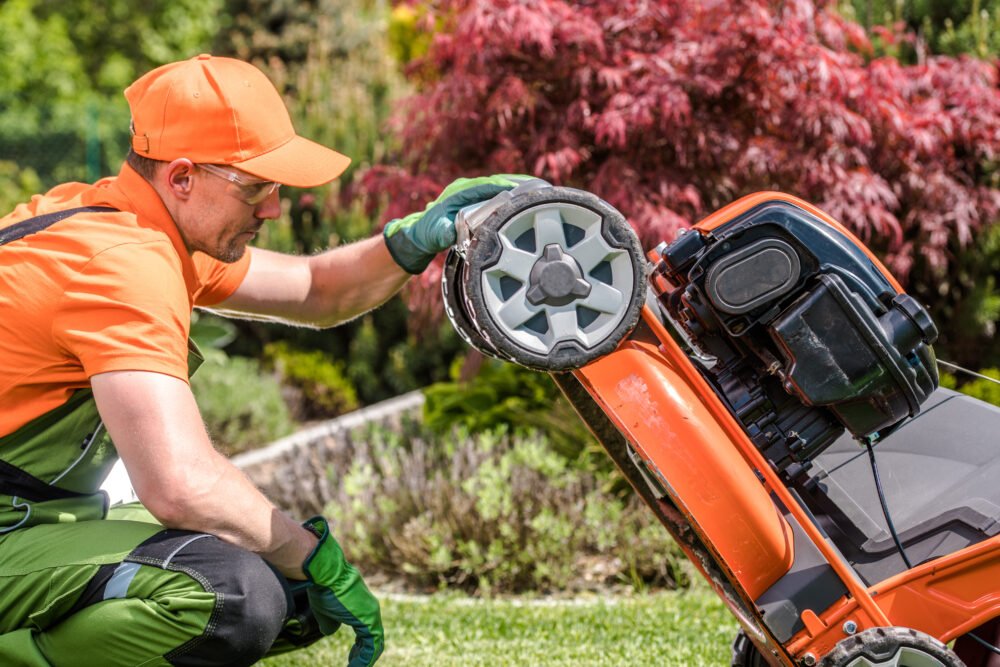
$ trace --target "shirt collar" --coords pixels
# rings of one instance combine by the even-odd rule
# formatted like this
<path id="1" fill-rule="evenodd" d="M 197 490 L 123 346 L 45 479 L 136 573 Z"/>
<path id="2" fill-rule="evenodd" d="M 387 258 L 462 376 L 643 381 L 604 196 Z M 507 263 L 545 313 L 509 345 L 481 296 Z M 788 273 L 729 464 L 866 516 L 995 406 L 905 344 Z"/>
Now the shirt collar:
<path id="1" fill-rule="evenodd" d="M 193 259 L 184 242 L 176 223 L 153 186 L 141 176 L 127 163 L 123 163 L 117 178 L 107 180 L 97 186 L 105 185 L 111 204 L 115 204 L 135 214 L 139 226 L 160 231 L 168 237 L 175 249 L 181 263 L 183 276 L 189 294 L 193 294 L 201 287 Z M 123 201 L 128 203 L 122 207 Z"/>

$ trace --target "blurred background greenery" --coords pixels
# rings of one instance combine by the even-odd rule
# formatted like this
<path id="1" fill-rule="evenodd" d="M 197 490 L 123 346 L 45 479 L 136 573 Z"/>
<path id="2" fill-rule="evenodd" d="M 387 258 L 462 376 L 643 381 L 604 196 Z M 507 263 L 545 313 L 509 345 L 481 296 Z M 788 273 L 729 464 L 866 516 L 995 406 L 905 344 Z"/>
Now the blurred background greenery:
<path id="1" fill-rule="evenodd" d="M 0 172 L 0 215 L 57 183 L 72 180 L 91 182 L 117 172 L 127 146 L 129 113 L 121 91 L 140 74 L 161 64 L 207 52 L 250 60 L 265 70 L 285 97 L 298 132 L 353 157 L 351 168 L 334 185 L 310 190 L 283 189 L 283 216 L 263 230 L 256 244 L 279 251 L 309 253 L 368 237 L 378 228 L 379 212 L 369 210 L 354 197 L 357 176 L 370 166 L 392 162 L 399 145 L 398 128 L 391 120 L 396 103 L 411 92 L 406 65 L 426 50 L 431 36 L 417 28 L 421 2 L 394 3 L 382 0 L 146 0 L 141 11 L 125 0 L 5 0 L 0 5 Z M 593 514 L 631 511 L 600 452 L 546 376 L 476 358 L 445 321 L 413 325 L 406 300 L 397 298 L 370 314 L 332 330 L 319 331 L 253 322 L 229 322 L 207 313 L 197 313 L 192 335 L 211 352 L 193 384 L 211 433 L 222 450 L 234 453 L 267 443 L 305 421 L 327 418 L 407 391 L 429 386 L 425 427 L 445 441 L 457 427 L 467 434 L 488 434 L 507 428 L 501 447 L 459 437 L 461 445 L 483 459 L 475 483 L 503 485 L 483 472 L 517 459 L 532 475 L 549 454 L 524 459 L 522 452 L 542 448 L 559 458 L 543 474 L 555 490 L 566 484 L 602 485 L 612 503 Z M 837 3 L 839 12 L 863 25 L 882 54 L 913 64 L 935 54 L 962 55 L 993 60 L 1000 51 L 1000 0 L 850 0 Z M 940 324 L 943 328 L 986 327 L 993 333 L 1000 311 L 1000 227 L 994 225 L 979 242 L 968 245 L 957 263 L 976 298 L 968 300 L 972 309 Z M 490 575 L 472 571 L 490 555 L 452 544 L 445 558 L 440 551 L 421 556 L 438 567 L 428 584 L 469 579 L 488 588 Z M 561 584 L 563 574 L 519 570 L 516 563 L 492 576 L 522 582 L 535 576 L 549 586 Z M 986 400 L 999 401 L 994 386 L 978 382 L 968 389 Z M 359 547 L 390 561 L 403 546 Z M 648 578 L 677 581 L 679 576 L 650 567 Z M 425 533 L 443 541 L 449 531 L 434 524 Z M 404 510 L 379 506 L 389 524 Z M 363 544 L 365 525 L 344 523 Z M 485 549 L 493 542 L 506 555 L 506 542 L 487 535 Z M 995 346 L 982 365 L 996 365 L 1000 353 Z M 369 446 L 389 450 L 383 441 Z"/>

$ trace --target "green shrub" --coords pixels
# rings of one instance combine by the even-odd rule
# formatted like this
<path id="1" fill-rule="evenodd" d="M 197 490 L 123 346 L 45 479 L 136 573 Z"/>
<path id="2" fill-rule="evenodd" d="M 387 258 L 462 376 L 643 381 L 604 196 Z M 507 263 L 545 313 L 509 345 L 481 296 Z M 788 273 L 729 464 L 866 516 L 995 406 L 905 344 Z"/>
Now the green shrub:
<path id="1" fill-rule="evenodd" d="M 219 450 L 226 454 L 231 455 L 266 444 L 291 432 L 293 427 L 289 411 L 282 398 L 279 385 L 273 377 L 263 372 L 257 360 L 239 357 L 228 357 L 219 350 L 204 350 L 205 362 L 194 376 L 191 384 L 208 431 Z"/>
<path id="2" fill-rule="evenodd" d="M 4 216 L 13 210 L 17 204 L 29 201 L 31 196 L 42 191 L 42 184 L 36 172 L 30 167 L 21 167 L 13 162 L 0 160 L 0 216 Z"/>
<path id="3" fill-rule="evenodd" d="M 348 337 L 345 359 L 347 373 L 363 402 L 372 403 L 427 386 L 433 382 L 447 379 L 450 364 L 457 353 L 468 349 L 450 324 L 442 323 L 427 329 L 421 339 L 407 332 L 407 309 L 400 299 L 395 298 L 386 305 L 337 329 Z"/>
<path id="4" fill-rule="evenodd" d="M 389 50 L 396 61 L 404 65 L 409 63 L 417 58 L 425 55 L 431 43 L 432 33 L 426 30 L 422 30 L 417 27 L 418 21 L 422 18 L 426 8 L 404 4 L 397 4 L 391 11 L 387 33 Z"/>
<path id="5" fill-rule="evenodd" d="M 346 376 L 342 364 L 332 361 L 323 352 L 296 350 L 285 342 L 269 343 L 264 350 L 265 356 L 276 369 L 285 385 L 291 389 L 295 397 L 294 401 L 296 416 L 303 419 L 316 419 L 331 418 L 356 409 L 358 405 L 356 391 Z"/>
<path id="6" fill-rule="evenodd" d="M 994 57 L 1000 50 L 1000 2 L 994 0 L 859 0 L 843 0 L 837 4 L 843 15 L 864 25 L 868 30 L 882 28 L 892 31 L 898 26 L 911 32 L 907 38 L 875 36 L 876 55 L 890 55 L 912 62 L 918 61 L 920 51 L 954 56 L 966 54 L 985 59 Z"/>
<path id="7" fill-rule="evenodd" d="M 458 379 L 463 360 L 458 358 L 451 370 L 452 381 L 435 384 L 425 389 L 424 421 L 436 434 L 443 435 L 458 427 L 475 434 L 503 428 L 518 432 L 533 430 L 542 432 L 555 450 L 573 462 L 597 451 L 597 443 L 549 376 L 514 364 L 486 358 L 475 377 L 466 382 Z M 602 451 L 600 460 L 607 460 Z"/>
<path id="8" fill-rule="evenodd" d="M 326 510 L 347 553 L 367 572 L 378 571 L 420 587 L 457 587 L 482 593 L 578 589 L 612 583 L 674 587 L 688 582 L 680 573 L 681 552 L 653 515 L 634 495 L 624 499 L 603 493 L 601 476 L 571 467 L 539 433 L 516 438 L 503 430 L 472 436 L 455 431 L 447 438 L 438 438 L 424 429 L 400 435 L 374 429 L 352 435 L 346 446 L 335 450 L 329 464 L 332 501 Z"/>

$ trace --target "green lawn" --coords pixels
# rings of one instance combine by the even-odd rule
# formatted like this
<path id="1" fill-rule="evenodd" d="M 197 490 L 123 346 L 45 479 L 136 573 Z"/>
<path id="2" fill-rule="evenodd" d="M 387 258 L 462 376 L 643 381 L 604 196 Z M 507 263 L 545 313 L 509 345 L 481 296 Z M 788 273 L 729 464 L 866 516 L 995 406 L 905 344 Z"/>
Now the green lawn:
<path id="1" fill-rule="evenodd" d="M 516 598 L 486 600 L 442 594 L 426 597 L 383 597 L 382 602 L 388 647 L 378 665 L 419 667 L 531 665 L 589 667 L 640 665 L 684 667 L 729 667 L 729 647 L 738 626 L 714 595 L 700 586 L 695 591 L 680 593 L 669 592 L 614 598 L 588 597 L 557 601 Z M 262 667 L 321 667 L 345 665 L 351 634 L 343 629 L 334 636 L 304 651 L 263 661 Z"/>

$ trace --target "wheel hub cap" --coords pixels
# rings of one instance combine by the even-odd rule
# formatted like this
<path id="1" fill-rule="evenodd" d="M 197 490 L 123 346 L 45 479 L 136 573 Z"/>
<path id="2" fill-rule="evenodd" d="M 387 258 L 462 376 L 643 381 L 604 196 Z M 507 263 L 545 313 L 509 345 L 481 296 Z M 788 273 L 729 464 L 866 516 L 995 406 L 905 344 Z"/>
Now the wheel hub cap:
<path id="1" fill-rule="evenodd" d="M 542 255 L 531 269 L 528 282 L 529 286 L 525 296 L 530 303 L 535 306 L 543 304 L 554 306 L 566 305 L 576 299 L 587 297 L 591 291 L 591 285 L 584 279 L 582 270 L 578 262 L 571 256 L 565 253 L 557 243 L 546 246 Z"/>

